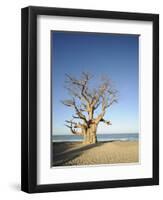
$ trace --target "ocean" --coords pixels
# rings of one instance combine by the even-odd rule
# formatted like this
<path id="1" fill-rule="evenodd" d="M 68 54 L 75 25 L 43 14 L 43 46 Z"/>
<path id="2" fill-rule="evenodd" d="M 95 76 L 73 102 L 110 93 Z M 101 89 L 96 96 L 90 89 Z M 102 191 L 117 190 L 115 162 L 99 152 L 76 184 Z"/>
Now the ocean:
<path id="1" fill-rule="evenodd" d="M 131 134 L 126 133 L 122 133 L 120 134 L 97 134 L 97 140 L 100 141 L 138 141 L 139 138 L 139 134 L 137 133 L 129 133 Z M 83 136 L 73 135 L 53 135 L 52 137 L 52 141 L 55 142 L 68 142 L 83 141 Z"/>

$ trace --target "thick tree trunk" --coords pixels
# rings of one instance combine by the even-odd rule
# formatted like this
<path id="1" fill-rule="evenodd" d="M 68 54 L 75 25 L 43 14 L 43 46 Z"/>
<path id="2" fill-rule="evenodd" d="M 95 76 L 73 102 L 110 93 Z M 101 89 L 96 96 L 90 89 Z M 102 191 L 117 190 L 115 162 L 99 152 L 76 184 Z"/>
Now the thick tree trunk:
<path id="1" fill-rule="evenodd" d="M 97 125 L 92 125 L 85 131 L 83 144 L 93 144 L 97 142 L 97 134 L 96 136 L 97 129 Z"/>

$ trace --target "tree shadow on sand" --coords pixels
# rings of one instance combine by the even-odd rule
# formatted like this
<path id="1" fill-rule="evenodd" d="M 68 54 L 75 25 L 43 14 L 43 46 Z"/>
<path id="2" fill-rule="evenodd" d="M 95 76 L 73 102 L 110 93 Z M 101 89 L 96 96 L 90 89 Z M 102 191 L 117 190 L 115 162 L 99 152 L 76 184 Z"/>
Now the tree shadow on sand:
<path id="1" fill-rule="evenodd" d="M 53 157 L 52 166 L 64 166 L 65 163 L 74 159 L 78 157 L 83 153 L 88 150 L 92 148 L 101 146 L 102 145 L 107 142 L 99 142 L 95 144 L 92 144 L 81 146 L 77 148 L 70 149 L 68 150 L 68 144 L 63 144 L 66 145 L 67 145 L 64 149 L 66 149 L 66 151 L 59 153 L 54 153 L 53 151 Z M 111 141 L 110 141 L 108 142 L 113 142 Z"/>

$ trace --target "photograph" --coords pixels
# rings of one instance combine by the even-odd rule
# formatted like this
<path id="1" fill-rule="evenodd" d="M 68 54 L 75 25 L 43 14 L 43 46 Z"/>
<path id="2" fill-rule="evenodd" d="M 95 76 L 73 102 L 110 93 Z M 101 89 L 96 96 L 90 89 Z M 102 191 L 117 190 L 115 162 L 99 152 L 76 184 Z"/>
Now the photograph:
<path id="1" fill-rule="evenodd" d="M 140 132 L 139 89 L 139 34 L 133 34 L 102 33 L 90 32 L 84 32 L 51 30 L 51 167 L 77 167 L 109 165 L 136 164 L 140 163 L 139 149 L 141 142 Z"/>

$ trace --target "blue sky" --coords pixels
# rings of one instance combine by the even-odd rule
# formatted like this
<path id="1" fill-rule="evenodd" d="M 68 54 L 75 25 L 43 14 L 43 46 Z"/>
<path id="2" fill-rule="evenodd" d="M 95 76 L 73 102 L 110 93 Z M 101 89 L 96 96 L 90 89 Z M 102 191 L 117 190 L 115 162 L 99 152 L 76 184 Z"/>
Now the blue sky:
<path id="1" fill-rule="evenodd" d="M 52 134 L 71 134 L 68 128 L 64 125 L 64 121 L 72 118 L 73 111 L 71 108 L 64 106 L 60 101 L 68 98 L 68 93 L 64 87 L 65 75 L 67 73 L 79 77 L 83 71 L 88 72 L 94 75 L 94 82 L 98 82 L 99 78 L 103 75 L 108 76 L 113 81 L 114 85 L 119 92 L 119 102 L 108 109 L 104 119 L 110 120 L 112 122 L 112 126 L 108 126 L 102 123 L 99 125 L 97 133 L 137 133 L 139 128 L 138 125 L 138 115 L 139 117 L 138 108 L 138 73 L 138 37 L 140 36 L 134 35 L 105 34 L 70 32 L 58 32 L 53 31 L 51 34 L 51 43 L 52 65 Z"/>

